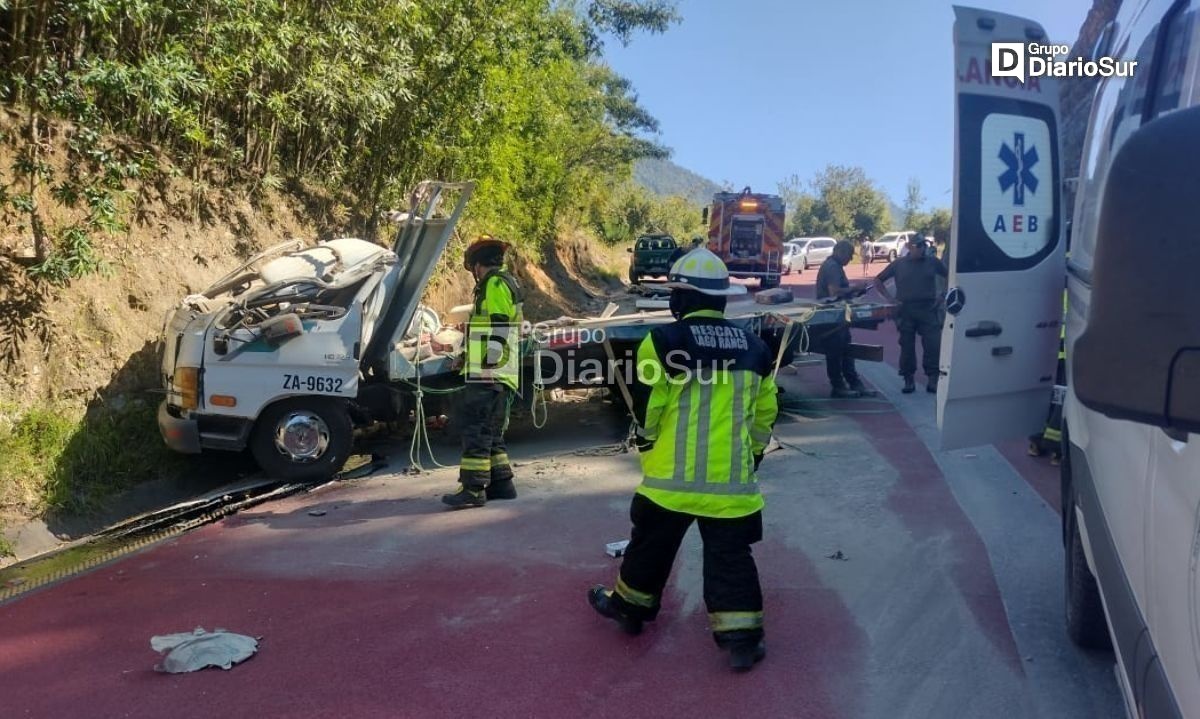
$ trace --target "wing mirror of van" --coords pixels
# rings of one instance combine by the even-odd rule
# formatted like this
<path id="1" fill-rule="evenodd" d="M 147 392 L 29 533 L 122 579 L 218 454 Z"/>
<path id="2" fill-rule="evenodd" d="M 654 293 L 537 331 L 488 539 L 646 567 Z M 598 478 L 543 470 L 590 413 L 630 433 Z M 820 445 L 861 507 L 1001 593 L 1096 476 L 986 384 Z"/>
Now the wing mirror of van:
<path id="1" fill-rule="evenodd" d="M 1112 162 L 1104 192 L 1097 233 L 1086 329 L 1072 347 L 1072 382 L 1077 396 L 1085 406 L 1111 417 L 1186 432 L 1200 432 L 1200 285 L 1195 272 L 1200 263 L 1200 217 L 1195 210 L 1200 193 L 1200 107 L 1170 113 L 1149 122 L 1129 137 Z"/>

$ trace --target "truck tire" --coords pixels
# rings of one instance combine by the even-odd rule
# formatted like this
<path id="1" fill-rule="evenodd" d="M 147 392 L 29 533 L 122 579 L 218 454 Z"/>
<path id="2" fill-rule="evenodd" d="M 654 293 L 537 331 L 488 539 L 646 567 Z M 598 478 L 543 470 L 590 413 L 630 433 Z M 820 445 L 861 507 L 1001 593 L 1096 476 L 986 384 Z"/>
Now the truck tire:
<path id="1" fill-rule="evenodd" d="M 345 403 L 326 397 L 298 397 L 280 401 L 268 407 L 260 416 L 251 435 L 250 448 L 258 464 L 269 477 L 286 481 L 312 482 L 328 480 L 336 474 L 348 459 L 353 439 L 353 429 Z"/>
<path id="2" fill-rule="evenodd" d="M 629 274 L 629 280 L 631 285 L 637 285 L 640 281 L 641 277 L 640 274 L 630 269 Z"/>
<path id="3" fill-rule="evenodd" d="M 1064 498 L 1063 510 L 1068 536 L 1068 540 L 1064 555 L 1065 595 L 1065 618 L 1068 636 L 1078 646 L 1088 649 L 1104 650 L 1112 647 L 1102 602 L 1096 580 L 1088 566 L 1075 516 L 1074 492 L 1070 491 L 1068 497 Z"/>

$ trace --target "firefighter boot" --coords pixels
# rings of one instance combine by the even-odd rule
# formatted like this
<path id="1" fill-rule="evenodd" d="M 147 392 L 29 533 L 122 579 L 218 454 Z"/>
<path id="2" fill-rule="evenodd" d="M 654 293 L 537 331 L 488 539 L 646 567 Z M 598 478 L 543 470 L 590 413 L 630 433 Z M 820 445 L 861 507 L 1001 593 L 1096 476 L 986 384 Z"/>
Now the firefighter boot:
<path id="1" fill-rule="evenodd" d="M 756 642 L 747 642 L 735 643 L 729 647 L 730 655 L 730 667 L 736 672 L 742 672 L 749 671 L 758 662 L 765 658 L 766 653 L 765 640 L 760 639 Z"/>
<path id="2" fill-rule="evenodd" d="M 482 490 L 475 491 L 462 486 L 458 492 L 442 496 L 442 502 L 454 510 L 485 506 L 486 502 L 485 492 Z"/>
<path id="3" fill-rule="evenodd" d="M 902 393 L 909 394 L 915 392 L 915 383 L 913 377 L 910 375 L 904 377 L 904 385 L 902 389 Z"/>
<path id="4" fill-rule="evenodd" d="M 492 480 L 485 490 L 486 500 L 508 500 L 517 498 L 517 493 L 512 478 L 504 480 Z"/>
<path id="5" fill-rule="evenodd" d="M 623 613 L 615 604 L 613 597 L 613 592 L 602 585 L 597 585 L 588 591 L 588 600 L 593 609 L 602 616 L 615 620 L 625 633 L 635 636 L 641 633 L 643 626 L 642 620 L 630 617 Z"/>
<path id="6" fill-rule="evenodd" d="M 936 393 L 938 388 L 939 378 L 936 374 L 927 378 L 927 384 L 926 389 L 928 393 Z"/>
<path id="7" fill-rule="evenodd" d="M 754 665 L 765 657 L 766 651 L 762 630 L 739 630 L 714 633 L 714 639 L 719 647 L 729 652 L 730 667 L 737 672 L 744 672 L 750 670 Z"/>

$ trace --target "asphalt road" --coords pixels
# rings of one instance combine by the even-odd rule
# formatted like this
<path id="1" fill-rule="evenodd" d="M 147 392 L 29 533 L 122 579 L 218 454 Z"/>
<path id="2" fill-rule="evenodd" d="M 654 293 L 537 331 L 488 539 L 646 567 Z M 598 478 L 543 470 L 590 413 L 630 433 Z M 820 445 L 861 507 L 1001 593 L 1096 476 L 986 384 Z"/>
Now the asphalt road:
<path id="1" fill-rule="evenodd" d="M 391 471 L 256 508 L 0 607 L 0 715 L 41 717 L 282 716 L 292 717 L 617 716 L 698 717 L 1123 717 L 1109 655 L 1084 653 L 1068 643 L 1062 623 L 1062 551 L 1049 468 L 1030 460 L 1017 467 L 1015 447 L 934 452 L 934 402 L 928 394 L 903 395 L 893 366 L 863 364 L 862 374 L 885 394 L 880 401 L 829 402 L 821 365 L 786 371 L 780 380 L 799 409 L 776 426 L 781 449 L 768 455 L 760 471 L 767 502 L 764 541 L 755 549 L 764 585 L 769 654 L 749 675 L 731 675 L 707 633 L 696 532 L 683 545 L 660 619 L 638 638 L 628 638 L 588 608 L 584 591 L 595 582 L 612 582 L 619 562 L 604 555 L 604 543 L 628 536 L 628 500 L 639 479 L 636 456 L 577 450 L 613 442 L 624 432 L 617 414 L 601 404 L 553 405 L 547 428 L 515 427 L 511 437 L 521 497 L 473 511 L 444 512 L 437 497 L 454 486 L 453 468 L 411 475 Z M 172 676 L 154 673 L 150 636 L 215 626 L 263 638 L 257 656 L 231 670 Z M 405 468 L 408 448 L 392 447 L 392 469 Z M 888 343 L 887 328 L 857 338 Z M 453 461 L 452 448 L 439 446 L 438 459 Z M 812 280 L 814 269 L 788 282 Z"/>

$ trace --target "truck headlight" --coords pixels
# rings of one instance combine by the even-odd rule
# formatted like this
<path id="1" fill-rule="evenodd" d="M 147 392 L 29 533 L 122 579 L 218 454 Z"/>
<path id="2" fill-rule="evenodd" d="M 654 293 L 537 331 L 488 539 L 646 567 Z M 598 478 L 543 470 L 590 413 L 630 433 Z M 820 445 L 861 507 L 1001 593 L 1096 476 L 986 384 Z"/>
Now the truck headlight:
<path id="1" fill-rule="evenodd" d="M 179 396 L 179 406 L 183 409 L 196 409 L 198 405 L 198 399 L 200 395 L 200 369 L 195 367 L 177 367 L 173 377 L 173 382 L 175 389 Z"/>

